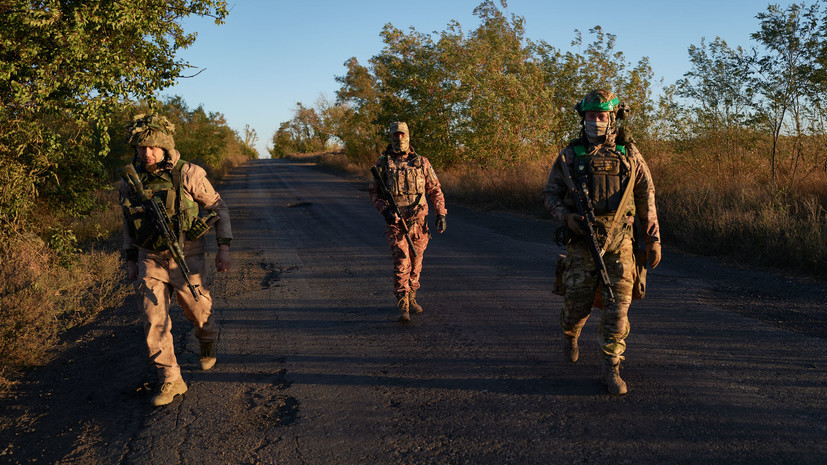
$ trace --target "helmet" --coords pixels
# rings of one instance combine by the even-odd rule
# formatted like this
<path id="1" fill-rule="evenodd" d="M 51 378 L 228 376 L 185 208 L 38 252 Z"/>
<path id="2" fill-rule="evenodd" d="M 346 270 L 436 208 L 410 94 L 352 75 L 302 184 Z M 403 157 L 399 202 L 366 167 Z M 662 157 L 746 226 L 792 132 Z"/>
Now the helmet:
<path id="1" fill-rule="evenodd" d="M 581 117 L 584 117 L 586 111 L 606 111 L 615 114 L 621 106 L 617 97 L 611 91 L 604 89 L 600 89 L 589 92 L 582 100 L 582 101 L 576 104 L 575 109 Z"/>
<path id="2" fill-rule="evenodd" d="M 175 128 L 173 124 L 165 117 L 152 113 L 135 115 L 131 121 L 127 124 L 127 142 L 134 147 L 159 147 L 169 151 L 174 149 L 174 141 L 173 136 Z"/>

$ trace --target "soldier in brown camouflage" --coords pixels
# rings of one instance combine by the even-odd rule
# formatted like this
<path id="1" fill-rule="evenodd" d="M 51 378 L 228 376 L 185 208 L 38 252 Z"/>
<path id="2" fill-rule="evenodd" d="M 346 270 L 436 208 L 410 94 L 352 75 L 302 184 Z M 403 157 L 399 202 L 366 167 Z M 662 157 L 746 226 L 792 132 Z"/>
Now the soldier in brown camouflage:
<path id="1" fill-rule="evenodd" d="M 389 208 L 388 202 L 383 199 L 375 182 L 369 184 L 369 194 L 374 207 L 386 218 L 386 236 L 391 250 L 394 267 L 394 291 L 399 312 L 399 321 L 405 323 L 409 322 L 411 313 L 417 314 L 423 311 L 416 299 L 424 252 L 430 239 L 430 233 L 426 220 L 428 212 L 428 199 L 432 203 L 437 215 L 436 223 L 437 231 L 441 233 L 445 231 L 447 210 L 439 181 L 428 159 L 416 153 L 410 145 L 410 134 L 406 122 L 393 122 L 389 129 L 390 143 L 377 162 L 376 166 L 389 189 L 398 207 L 401 218 Z M 416 253 L 412 254 L 399 223 L 405 221 Z"/>
<path id="2" fill-rule="evenodd" d="M 617 119 L 622 119 L 628 107 L 619 104 L 617 97 L 607 89 L 590 92 L 575 108 L 582 118 L 581 135 L 562 150 L 552 167 L 544 189 L 545 207 L 569 230 L 566 254 L 562 262 L 565 294 L 560 320 L 564 335 L 563 352 L 568 361 L 576 362 L 579 356 L 578 338 L 596 300 L 602 301 L 602 316 L 598 331 L 598 338 L 603 357 L 600 378 L 611 394 L 625 394 L 628 388 L 619 375 L 620 362 L 624 360 L 625 340 L 630 330 L 628 315 L 635 275 L 635 258 L 633 250 L 633 226 L 637 217 L 646 245 L 646 259 L 652 268 L 657 267 L 661 257 L 660 234 L 655 205 L 655 188 L 648 166 L 632 140 L 618 139 Z M 600 282 L 597 267 L 588 247 L 581 216 L 574 207 L 569 186 L 561 164 L 566 164 L 572 178 L 586 177 L 596 219 L 595 230 L 614 294 L 613 300 Z"/>
<path id="3" fill-rule="evenodd" d="M 151 114 L 136 116 L 128 126 L 128 143 L 135 147 L 136 154 L 131 162 L 147 197 L 160 200 L 178 233 L 186 265 L 190 270 L 189 279 L 196 291 L 189 289 L 180 268 L 166 247 L 159 245 L 158 231 L 154 229 L 136 192 L 123 180 L 120 186 L 120 202 L 123 208 L 123 246 L 126 259 L 128 279 L 133 281 L 142 313 L 148 354 L 158 373 L 159 389 L 151 401 L 154 406 L 166 405 L 173 401 L 174 397 L 188 391 L 175 355 L 170 317 L 171 297 L 175 295 L 185 317 L 193 324 L 195 335 L 200 344 L 200 365 L 203 370 L 210 370 L 216 362 L 216 344 L 218 329 L 214 321 L 207 272 L 205 232 L 210 228 L 198 211 L 216 212 L 218 219 L 215 224 L 218 249 L 215 259 L 216 270 L 221 272 L 231 268 L 231 258 L 229 249 L 232 235 L 228 208 L 207 178 L 203 168 L 184 161 L 174 146 L 174 126 L 165 117 Z"/>

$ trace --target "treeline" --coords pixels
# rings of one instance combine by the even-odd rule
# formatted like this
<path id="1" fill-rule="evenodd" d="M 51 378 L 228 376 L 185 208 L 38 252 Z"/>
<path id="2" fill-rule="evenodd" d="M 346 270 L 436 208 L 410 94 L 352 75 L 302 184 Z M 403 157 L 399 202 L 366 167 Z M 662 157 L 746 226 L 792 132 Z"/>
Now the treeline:
<path id="1" fill-rule="evenodd" d="M 83 322 L 124 295 L 119 254 L 101 243 L 121 227 L 116 193 L 113 188 L 115 170 L 132 157 L 131 149 L 124 144 L 124 124 L 133 114 L 151 109 L 167 114 L 177 126 L 176 145 L 189 159 L 201 163 L 216 176 L 241 159 L 254 158 L 255 133 L 247 129 L 242 136 L 230 129 L 221 114 L 189 108 L 180 97 L 159 101 L 158 92 L 171 86 L 192 68 L 176 55 L 195 41 L 195 34 L 184 32 L 181 21 L 189 15 L 210 16 L 220 25 L 228 13 L 224 0 L 135 0 L 128 2 L 89 0 L 81 2 L 8 0 L 0 3 L 0 353 L 0 392 L 12 373 L 23 366 L 41 361 L 59 331 Z"/>
<path id="2" fill-rule="evenodd" d="M 190 108 L 181 96 L 176 96 L 151 103 L 143 102 L 125 107 L 116 112 L 113 118 L 119 124 L 110 126 L 110 145 L 108 154 L 104 159 L 108 171 L 113 174 L 136 154 L 133 148 L 124 142 L 124 130 L 122 122 L 128 121 L 136 114 L 154 111 L 167 117 L 175 126 L 175 147 L 187 161 L 193 162 L 203 167 L 214 181 L 218 180 L 231 168 L 246 160 L 258 158 L 258 153 L 254 147 L 258 140 L 257 132 L 248 125 L 243 129 L 243 134 L 234 130 L 229 127 L 223 114 L 206 110 L 200 105 L 194 109 Z"/>
<path id="3" fill-rule="evenodd" d="M 348 158 L 355 164 L 372 163 L 387 143 L 386 127 L 399 118 L 411 124 L 412 145 L 443 171 L 443 185 L 455 199 L 500 208 L 541 211 L 540 192 L 553 157 L 579 132 L 579 118 L 572 108 L 590 89 L 609 88 L 632 107 L 632 118 L 621 123 L 630 129 L 655 175 L 665 240 L 702 253 L 720 254 L 823 274 L 827 250 L 827 153 L 821 149 L 827 141 L 827 9 L 821 0 L 782 7 L 772 5 L 756 15 L 758 26 L 752 48 L 731 47 L 720 37 L 688 47 L 690 70 L 656 96 L 653 89 L 654 73 L 646 58 L 631 64 L 615 46 L 615 36 L 596 26 L 585 36 L 576 30 L 570 52 L 525 37 L 523 17 L 507 16 L 490 0 L 486 0 L 474 10 L 481 24 L 467 34 L 456 21 L 432 35 L 400 30 L 389 24 L 380 31 L 385 47 L 364 66 L 354 58 L 347 61 L 334 104 L 322 99 L 311 109 L 299 102 L 295 115 L 273 134 L 271 156 L 321 150 L 332 143 L 343 144 Z"/>
<path id="4" fill-rule="evenodd" d="M 594 40 L 586 45 L 580 32 L 576 33 L 573 46 L 584 49 L 583 53 L 563 52 L 542 41 L 534 42 L 525 37 L 523 17 L 507 17 L 489 0 L 474 9 L 482 24 L 467 34 L 456 21 L 435 37 L 411 30 L 407 33 L 387 24 L 381 32 L 385 47 L 364 66 L 353 57 L 345 63 L 347 74 L 336 78 L 341 84 L 335 104 L 322 100 L 312 109 L 298 103 L 294 118 L 282 124 L 273 137 L 272 156 L 323 148 L 326 141 L 334 140 L 343 144 L 349 157 L 355 161 L 368 160 L 387 144 L 386 128 L 390 122 L 399 119 L 409 120 L 415 147 L 440 168 L 468 162 L 488 166 L 536 159 L 556 150 L 577 134 L 579 121 L 571 108 L 590 88 L 611 87 L 636 109 L 638 116 L 633 124 L 636 130 L 646 135 L 653 112 L 651 97 L 652 69 L 645 58 L 633 65 L 615 47 L 615 35 L 605 33 L 599 26 L 589 30 Z"/>

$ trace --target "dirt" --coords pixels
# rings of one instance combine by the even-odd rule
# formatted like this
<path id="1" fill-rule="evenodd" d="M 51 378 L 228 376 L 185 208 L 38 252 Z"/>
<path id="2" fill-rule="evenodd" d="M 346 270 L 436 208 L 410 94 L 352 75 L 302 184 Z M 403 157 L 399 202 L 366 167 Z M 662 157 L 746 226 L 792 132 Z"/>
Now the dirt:
<path id="1" fill-rule="evenodd" d="M 552 243 L 552 223 L 512 215 L 477 212 L 449 205 L 448 231 L 434 235 L 427 251 L 419 300 L 426 310 L 404 326 L 397 323 L 392 291 L 390 254 L 383 236 L 383 220 L 368 202 L 365 183 L 337 177 L 296 161 L 256 160 L 237 168 L 218 189 L 230 206 L 235 235 L 232 270 L 214 276 L 215 313 L 221 328 L 218 365 L 209 372 L 198 370 L 197 344 L 179 309 L 173 311 L 173 330 L 188 392 L 163 408 L 148 406 L 156 380 L 146 358 L 138 312 L 132 304 L 104 312 L 94 322 L 67 334 L 53 362 L 27 373 L 1 406 L 0 463 L 153 464 L 305 464 L 400 463 L 404 464 L 597 463 L 822 463 L 827 456 L 826 283 L 676 253 L 666 242 L 662 266 L 650 272 L 646 300 L 634 302 L 630 314 L 632 328 L 622 372 L 630 391 L 623 397 L 609 396 L 596 377 L 600 361 L 595 337 L 599 314 L 592 315 L 581 338 L 581 360 L 574 365 L 563 361 L 557 317 L 562 299 L 551 293 L 554 259 L 561 249 Z"/>

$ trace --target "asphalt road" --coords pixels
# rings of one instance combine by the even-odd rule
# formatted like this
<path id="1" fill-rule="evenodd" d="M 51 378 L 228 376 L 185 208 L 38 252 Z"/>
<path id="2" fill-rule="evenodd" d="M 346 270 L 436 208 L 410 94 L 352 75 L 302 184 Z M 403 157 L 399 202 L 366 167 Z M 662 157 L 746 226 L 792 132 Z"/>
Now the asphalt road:
<path id="1" fill-rule="evenodd" d="M 426 254 L 419 300 L 426 310 L 407 325 L 398 324 L 392 290 L 390 253 L 383 235 L 384 221 L 367 200 L 366 183 L 345 179 L 292 160 L 255 160 L 235 169 L 218 189 L 230 207 L 234 229 L 233 270 L 216 276 L 213 290 L 220 329 L 218 365 L 208 373 L 197 369 L 197 344 L 179 310 L 175 310 L 174 331 L 189 392 L 166 407 L 154 409 L 148 405 L 155 379 L 146 361 L 137 314 L 131 306 L 107 312 L 94 323 L 68 334 L 62 354 L 51 364 L 28 374 L 11 397 L 3 400 L 0 463 L 260 464 L 537 464 L 570 463 L 814 464 L 827 462 L 827 325 L 825 284 L 675 253 L 666 242 L 662 266 L 650 272 L 647 299 L 633 303 L 626 359 L 621 372 L 630 392 L 623 397 L 609 396 L 596 377 L 600 363 L 596 336 L 599 312 L 592 315 L 583 333 L 579 363 L 564 362 L 557 318 L 562 299 L 551 293 L 554 259 L 561 249 L 552 243 L 552 223 L 517 216 L 476 212 L 448 205 L 448 230 L 433 237 Z"/>

